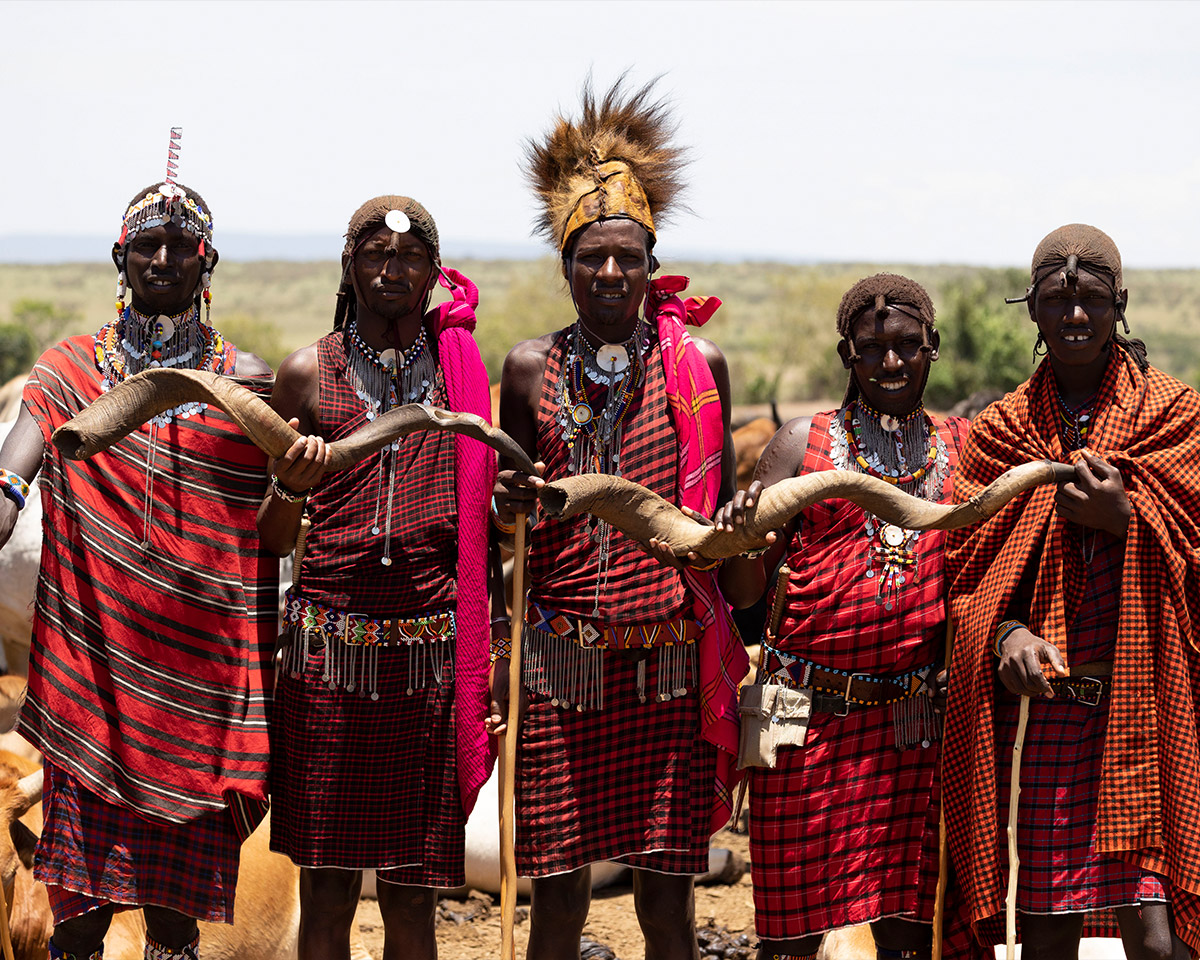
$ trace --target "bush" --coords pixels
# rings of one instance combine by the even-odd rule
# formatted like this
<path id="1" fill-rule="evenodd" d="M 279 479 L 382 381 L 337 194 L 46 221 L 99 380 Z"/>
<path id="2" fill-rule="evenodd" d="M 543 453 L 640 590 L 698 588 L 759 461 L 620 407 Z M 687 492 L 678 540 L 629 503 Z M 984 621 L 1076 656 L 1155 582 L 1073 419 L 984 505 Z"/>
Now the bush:
<path id="1" fill-rule="evenodd" d="M 39 346 L 33 334 L 24 326 L 14 323 L 0 325 L 0 385 L 20 375 L 27 374 L 39 354 Z"/>

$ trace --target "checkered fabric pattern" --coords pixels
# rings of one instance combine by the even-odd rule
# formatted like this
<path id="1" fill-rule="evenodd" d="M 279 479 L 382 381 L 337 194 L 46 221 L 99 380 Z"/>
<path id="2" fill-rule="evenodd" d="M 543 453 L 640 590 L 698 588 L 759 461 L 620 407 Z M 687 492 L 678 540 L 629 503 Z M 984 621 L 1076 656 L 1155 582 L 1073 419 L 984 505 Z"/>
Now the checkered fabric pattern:
<path id="1" fill-rule="evenodd" d="M 582 617 L 610 624 L 647 623 L 678 619 L 689 603 L 680 573 L 652 559 L 621 532 L 613 529 L 607 579 L 599 596 L 599 614 L 594 616 L 599 568 L 599 545 L 592 540 L 586 514 L 563 521 L 542 517 L 531 533 L 528 566 L 531 600 L 572 617 Z M 655 343 L 647 355 L 646 382 L 630 404 L 621 447 L 621 474 L 674 502 L 676 498 L 678 460 L 677 439 L 668 408 L 662 368 Z M 571 474 L 570 456 L 555 418 L 558 411 L 555 389 L 566 358 L 570 328 L 559 332 L 548 355 L 538 412 L 537 458 L 546 463 L 545 477 L 548 482 Z"/>
<path id="2" fill-rule="evenodd" d="M 397 456 L 389 566 L 382 565 L 385 536 L 370 532 L 376 523 L 382 531 L 385 525 L 391 454 L 376 453 L 350 469 L 327 475 L 309 498 L 307 511 L 312 521 L 301 574 L 301 591 L 308 600 L 336 609 L 350 611 L 374 619 L 416 616 L 427 610 L 454 608 L 458 553 L 453 434 L 440 431 L 419 431 L 401 439 Z M 363 401 L 355 394 L 347 374 L 344 335 L 338 331 L 318 340 L 321 403 L 317 431 L 329 442 L 351 435 L 367 422 Z M 432 400 L 435 405 L 446 406 L 444 388 L 439 374 Z"/>
<path id="3" fill-rule="evenodd" d="M 766 939 L 789 939 L 896 915 L 930 921 L 937 876 L 938 813 L 937 746 L 897 751 L 890 705 L 853 708 L 846 717 L 814 712 L 804 747 L 780 750 L 778 768 L 752 770 L 750 829 L 757 933 Z M 871 544 L 866 535 L 864 510 L 847 501 L 835 500 L 815 504 L 800 515 L 786 561 L 792 573 L 785 586 L 787 600 L 775 645 L 782 651 L 838 669 L 892 677 L 940 660 L 945 646 L 941 532 L 924 532 L 917 541 L 919 576 L 904 585 L 897 596 L 898 608 L 889 612 L 876 601 L 876 580 L 865 576 Z M 814 416 L 802 467 L 804 473 L 833 468 L 829 427 L 836 411 Z M 937 424 L 953 472 L 967 423 L 956 419 Z M 943 499 L 951 499 L 951 481 L 947 478 Z"/>
<path id="4" fill-rule="evenodd" d="M 281 673 L 276 690 L 276 710 L 272 725 L 272 848 L 304 867 L 375 868 L 384 881 L 430 886 L 458 886 L 464 882 L 463 869 L 465 819 L 457 786 L 453 714 L 453 686 L 432 684 L 408 695 L 408 655 L 404 647 L 379 648 L 378 702 L 340 688 L 332 690 L 322 681 L 326 648 L 311 650 L 304 673 L 296 678 Z"/>
<path id="5" fill-rule="evenodd" d="M 212 922 L 232 923 L 241 844 L 231 817 L 225 810 L 180 824 L 151 821 L 102 800 L 60 768 L 46 762 L 43 801 L 43 827 L 36 854 L 34 878 L 46 884 L 56 925 L 112 902 L 119 910 L 150 904 L 166 907 L 191 917 Z"/>
<path id="6" fill-rule="evenodd" d="M 1200 661 L 1193 629 L 1200 612 L 1200 504 L 1200 394 L 1154 368 L 1143 373 L 1122 350 L 1113 350 L 1094 408 L 1090 447 L 1120 469 L 1132 508 L 1120 588 L 1109 721 L 1100 764 L 1093 847 L 1096 853 L 1166 877 L 1179 936 L 1200 951 L 1200 740 L 1195 720 L 1200 700 Z M 1029 628 L 1059 646 L 1068 663 L 1077 662 L 1068 629 L 1081 609 L 1088 580 L 1080 534 L 1054 518 L 1054 487 L 1046 486 L 1017 497 L 985 524 L 948 534 L 946 560 L 952 608 L 957 627 L 945 752 L 946 805 L 952 854 L 973 922 L 1003 912 L 1004 877 L 996 810 L 1008 800 L 997 792 L 995 661 L 991 648 L 995 628 L 1010 610 L 1024 569 L 1033 570 Z M 1054 375 L 1045 361 L 1031 379 L 975 420 L 956 480 L 955 500 L 966 500 L 1010 466 L 1042 458 L 1073 463 L 1080 455 L 1062 449 Z"/>
<path id="7" fill-rule="evenodd" d="M 516 855 L 519 875 L 541 877 L 567 872 L 594 862 L 618 858 L 630 866 L 668 873 L 698 873 L 707 870 L 711 793 L 716 764 L 716 748 L 698 735 L 699 715 L 696 692 L 664 702 L 640 702 L 637 693 L 638 664 L 627 654 L 607 653 L 605 664 L 605 709 L 583 712 L 556 708 L 545 698 L 533 693 L 523 720 L 516 781 Z M 657 656 L 645 660 L 647 689 L 655 688 Z"/>

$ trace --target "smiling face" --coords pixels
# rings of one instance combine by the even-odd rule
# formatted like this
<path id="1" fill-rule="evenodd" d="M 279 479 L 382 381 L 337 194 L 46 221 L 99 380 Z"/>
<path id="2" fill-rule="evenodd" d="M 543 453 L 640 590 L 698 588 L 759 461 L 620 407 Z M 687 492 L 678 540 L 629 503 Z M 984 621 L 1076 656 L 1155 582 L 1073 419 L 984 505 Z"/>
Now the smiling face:
<path id="1" fill-rule="evenodd" d="M 195 299 L 201 276 L 205 268 L 205 259 L 199 253 L 199 239 L 176 224 L 172 223 L 141 230 L 128 241 L 124 254 L 124 269 L 134 308 L 144 314 L 178 314 L 186 310 Z M 114 259 L 121 269 L 121 249 L 114 246 Z M 216 258 L 214 250 L 211 265 L 215 266 Z"/>
<path id="2" fill-rule="evenodd" d="M 849 364 L 849 344 L 844 340 L 839 343 L 838 349 L 843 361 L 852 371 L 863 399 L 868 405 L 880 413 L 903 417 L 920 406 L 930 363 L 938 357 L 939 335 L 935 329 L 929 333 L 930 351 L 923 350 L 922 322 L 910 314 L 890 306 L 881 318 L 873 308 L 867 310 L 855 320 L 851 329 L 859 360 Z"/>
<path id="3" fill-rule="evenodd" d="M 609 342 L 621 342 L 633 334 L 654 261 L 649 251 L 648 234 L 644 227 L 630 219 L 613 219 L 594 222 L 580 232 L 565 266 L 566 274 L 578 312 L 589 330 Z"/>
<path id="4" fill-rule="evenodd" d="M 1110 281 L 1081 267 L 1075 281 L 1064 283 L 1062 273 L 1053 273 L 1038 284 L 1030 301 L 1030 313 L 1047 345 L 1056 373 L 1071 371 L 1098 380 L 1107 363 L 1108 346 L 1111 341 L 1119 315 L 1117 301 L 1125 302 L 1126 292 L 1115 295 Z"/>
<path id="5" fill-rule="evenodd" d="M 370 323 L 372 317 L 392 321 L 422 310 L 433 279 L 433 261 L 428 249 L 420 239 L 411 233 L 398 233 L 382 225 L 361 242 L 354 253 L 351 275 L 357 300 L 360 323 Z"/>

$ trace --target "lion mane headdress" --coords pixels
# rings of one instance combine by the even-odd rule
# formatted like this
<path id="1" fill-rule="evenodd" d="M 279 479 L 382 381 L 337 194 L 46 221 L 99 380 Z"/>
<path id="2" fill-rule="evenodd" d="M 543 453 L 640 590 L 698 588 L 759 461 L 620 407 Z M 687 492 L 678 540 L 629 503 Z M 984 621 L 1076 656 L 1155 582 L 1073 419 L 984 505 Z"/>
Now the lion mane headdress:
<path id="1" fill-rule="evenodd" d="M 656 238 L 655 221 L 663 222 L 666 212 L 683 189 L 682 171 L 686 163 L 686 150 L 671 143 L 678 124 L 671 118 L 668 101 L 653 96 L 657 77 L 627 96 L 623 89 L 625 74 L 597 102 L 590 77 L 583 83 L 581 116 L 576 121 L 559 114 L 544 142 L 531 140 L 526 143 L 527 177 L 542 205 L 534 230 L 552 242 L 561 254 L 568 255 L 573 237 L 585 226 L 603 219 L 628 218 L 647 229 L 652 247 Z"/>

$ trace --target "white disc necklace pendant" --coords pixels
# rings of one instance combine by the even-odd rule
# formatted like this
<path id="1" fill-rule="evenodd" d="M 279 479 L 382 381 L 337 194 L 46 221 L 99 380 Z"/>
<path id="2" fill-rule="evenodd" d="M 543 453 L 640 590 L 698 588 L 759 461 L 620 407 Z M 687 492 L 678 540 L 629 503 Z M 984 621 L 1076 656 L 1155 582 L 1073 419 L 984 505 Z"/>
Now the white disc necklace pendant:
<path id="1" fill-rule="evenodd" d="M 885 545 L 891 547 L 899 547 L 905 542 L 906 536 L 905 531 L 900 527 L 890 523 L 885 523 L 880 531 L 880 538 Z"/>
<path id="2" fill-rule="evenodd" d="M 172 318 L 166 315 L 159 315 L 154 319 L 152 329 L 159 339 L 164 342 L 171 339 L 175 333 L 176 327 L 175 323 Z"/>
<path id="3" fill-rule="evenodd" d="M 623 372 L 628 368 L 630 363 L 628 351 L 622 344 L 605 344 L 598 348 L 595 355 L 597 364 L 602 371 L 609 374 L 615 374 Z"/>
<path id="4" fill-rule="evenodd" d="M 901 421 L 890 415 L 882 414 L 879 421 L 881 427 L 884 431 L 893 433 L 899 431 L 901 427 Z"/>
<path id="5" fill-rule="evenodd" d="M 388 348 L 379 353 L 380 364 L 390 370 L 395 370 L 397 365 L 397 351 L 393 348 Z"/>

